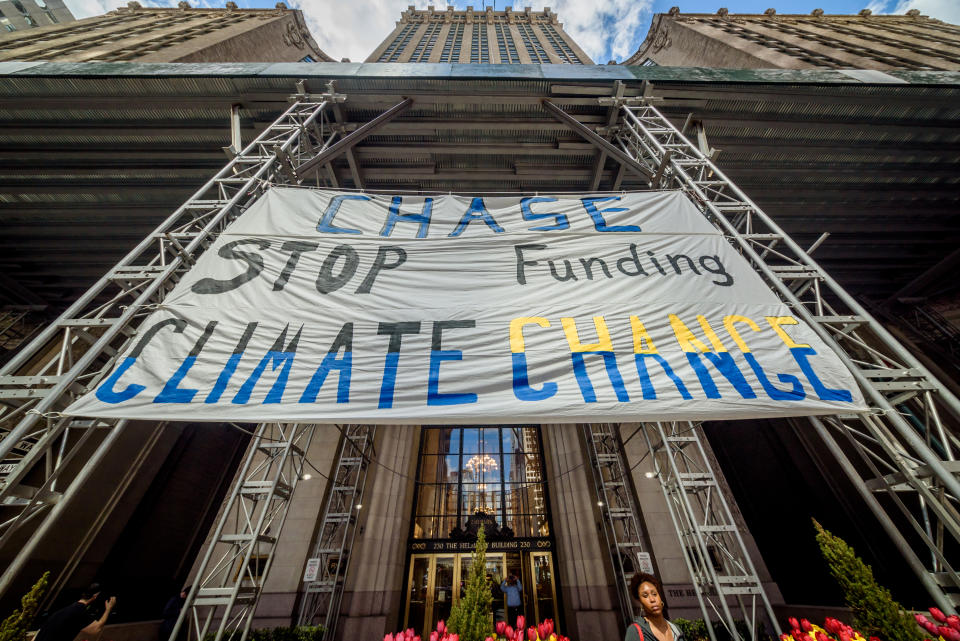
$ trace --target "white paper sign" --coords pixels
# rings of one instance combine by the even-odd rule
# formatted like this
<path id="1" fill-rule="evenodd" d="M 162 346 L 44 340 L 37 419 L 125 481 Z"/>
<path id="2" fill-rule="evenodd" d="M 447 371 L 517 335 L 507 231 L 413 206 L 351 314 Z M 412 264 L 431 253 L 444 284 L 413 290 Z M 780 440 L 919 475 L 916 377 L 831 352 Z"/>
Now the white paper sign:
<path id="1" fill-rule="evenodd" d="M 268 192 L 224 232 L 142 326 L 109 375 L 67 410 L 74 415 L 155 419 L 399 423 L 551 422 L 722 419 L 852 412 L 865 408 L 860 392 L 839 359 L 767 287 L 734 248 L 680 192 L 627 193 L 616 196 L 439 197 L 375 195 L 277 187 Z"/>
<path id="2" fill-rule="evenodd" d="M 304 582 L 311 582 L 316 580 L 318 575 L 321 559 L 317 558 L 311 558 L 307 560 L 303 581 Z"/>

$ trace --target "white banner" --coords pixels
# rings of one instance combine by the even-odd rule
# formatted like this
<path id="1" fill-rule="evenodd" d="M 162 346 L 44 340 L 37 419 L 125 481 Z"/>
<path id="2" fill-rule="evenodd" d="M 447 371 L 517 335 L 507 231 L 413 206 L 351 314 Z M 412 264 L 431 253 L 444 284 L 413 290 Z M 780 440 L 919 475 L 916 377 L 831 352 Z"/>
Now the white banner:
<path id="1" fill-rule="evenodd" d="M 67 410 L 74 415 L 154 419 L 398 423 L 556 422 L 715 419 L 841 413 L 864 410 L 863 398 L 839 359 L 773 295 L 731 244 L 678 192 L 627 193 L 616 196 L 457 197 L 389 196 L 274 187 L 225 231 L 142 326 L 108 377 Z"/>

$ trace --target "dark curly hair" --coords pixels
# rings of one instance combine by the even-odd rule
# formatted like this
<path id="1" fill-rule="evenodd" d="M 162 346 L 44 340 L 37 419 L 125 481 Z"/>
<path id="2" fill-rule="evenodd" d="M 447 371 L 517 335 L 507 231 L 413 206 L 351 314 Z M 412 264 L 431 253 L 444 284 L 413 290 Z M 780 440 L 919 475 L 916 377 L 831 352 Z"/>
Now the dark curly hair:
<path id="1" fill-rule="evenodd" d="M 633 599 L 639 600 L 639 589 L 642 583 L 648 582 L 655 586 L 659 594 L 664 606 L 664 611 L 666 614 L 667 605 L 661 583 L 657 577 L 649 573 L 637 572 L 632 578 L 630 584 L 630 594 Z"/>

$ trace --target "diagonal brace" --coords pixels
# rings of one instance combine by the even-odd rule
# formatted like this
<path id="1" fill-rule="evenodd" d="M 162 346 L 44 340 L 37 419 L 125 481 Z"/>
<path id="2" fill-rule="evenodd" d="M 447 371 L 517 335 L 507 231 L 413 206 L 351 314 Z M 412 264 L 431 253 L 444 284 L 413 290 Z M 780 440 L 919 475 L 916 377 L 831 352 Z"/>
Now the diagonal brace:
<path id="1" fill-rule="evenodd" d="M 376 130 L 408 109 L 413 103 L 412 98 L 407 98 L 389 109 L 372 120 L 366 123 L 328 148 L 322 151 L 314 157 L 300 165 L 296 169 L 296 174 L 304 179 L 313 171 L 350 149 Z"/>
<path id="2" fill-rule="evenodd" d="M 547 111 L 559 121 L 568 125 L 582 137 L 618 161 L 628 169 L 648 180 L 654 175 L 645 167 L 637 162 L 624 152 L 581 123 L 575 118 L 547 99 L 543 99 L 542 104 Z"/>

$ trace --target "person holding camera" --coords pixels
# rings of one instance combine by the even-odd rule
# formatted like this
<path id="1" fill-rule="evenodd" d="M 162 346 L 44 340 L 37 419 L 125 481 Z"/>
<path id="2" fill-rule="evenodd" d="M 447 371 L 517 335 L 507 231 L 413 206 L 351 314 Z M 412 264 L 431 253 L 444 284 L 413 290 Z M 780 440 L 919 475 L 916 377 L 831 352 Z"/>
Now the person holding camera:
<path id="1" fill-rule="evenodd" d="M 100 584 L 93 583 L 81 593 L 81 599 L 51 614 L 44 623 L 35 637 L 33 641 L 72 641 L 78 634 L 82 633 L 95 637 L 100 634 L 111 612 L 115 608 L 116 596 L 111 596 L 105 600 L 105 610 L 101 617 L 97 620 L 89 613 L 88 608 L 100 595 Z"/>

